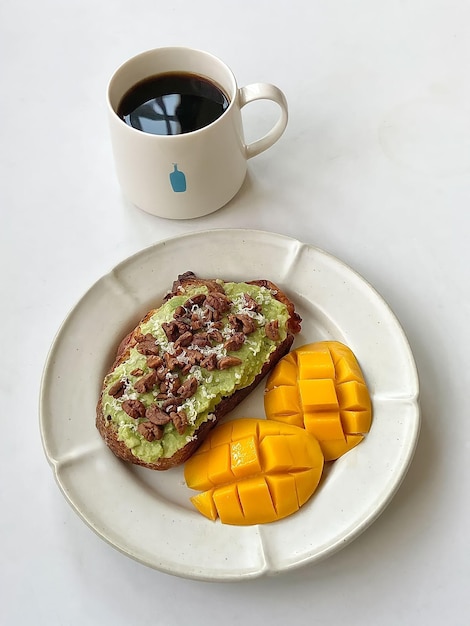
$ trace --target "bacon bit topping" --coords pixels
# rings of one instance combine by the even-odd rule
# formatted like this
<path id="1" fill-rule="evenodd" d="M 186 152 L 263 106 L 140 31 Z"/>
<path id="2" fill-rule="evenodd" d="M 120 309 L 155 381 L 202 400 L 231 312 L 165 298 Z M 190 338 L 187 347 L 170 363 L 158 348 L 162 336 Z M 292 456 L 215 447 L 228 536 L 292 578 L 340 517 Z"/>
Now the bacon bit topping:
<path id="1" fill-rule="evenodd" d="M 221 332 L 216 327 L 208 331 L 208 336 L 210 340 L 216 343 L 221 343 L 223 340 L 223 336 Z"/>
<path id="2" fill-rule="evenodd" d="M 166 412 L 161 409 L 155 404 L 151 404 L 146 410 L 145 417 L 151 422 L 156 425 L 164 425 L 170 421 L 170 416 Z"/>
<path id="3" fill-rule="evenodd" d="M 140 339 L 137 340 L 140 341 L 147 341 L 151 342 L 156 343 L 156 340 L 154 336 L 150 333 L 146 333 L 145 335 L 142 335 Z"/>
<path id="4" fill-rule="evenodd" d="M 232 314 L 228 317 L 230 325 L 237 331 L 241 331 L 245 334 L 250 334 L 256 330 L 256 323 L 249 314 L 245 314 L 240 313 L 235 315 Z"/>
<path id="5" fill-rule="evenodd" d="M 162 381 L 165 380 L 166 376 L 167 376 L 168 370 L 164 365 L 160 365 L 156 371 L 157 376 L 158 380 Z"/>
<path id="6" fill-rule="evenodd" d="M 159 351 L 159 347 L 155 344 L 155 339 L 150 335 L 152 337 L 152 340 L 144 339 L 136 344 L 136 348 L 141 354 L 146 355 L 157 355 L 158 357 Z"/>
<path id="7" fill-rule="evenodd" d="M 154 355 L 152 355 L 147 358 L 147 364 L 149 368 L 157 369 L 159 367 L 163 364 L 163 360 L 160 356 Z"/>
<path id="8" fill-rule="evenodd" d="M 163 436 L 164 430 L 162 426 L 156 425 L 150 422 L 151 421 L 147 421 L 139 424 L 137 428 L 138 432 L 149 442 L 156 440 L 160 440 Z"/>
<path id="9" fill-rule="evenodd" d="M 141 368 L 137 368 L 133 370 L 129 373 L 133 376 L 141 376 L 145 373 L 144 372 Z M 148 360 L 147 361 L 148 363 Z"/>
<path id="10" fill-rule="evenodd" d="M 165 363 L 168 370 L 174 370 L 179 365 L 177 356 L 173 355 L 168 352 L 167 351 L 164 355 Z"/>
<path id="11" fill-rule="evenodd" d="M 178 326 L 176 321 L 169 321 L 171 322 L 166 322 L 162 323 L 162 328 L 169 342 L 175 342 L 179 335 L 179 331 Z"/>
<path id="12" fill-rule="evenodd" d="M 184 308 L 186 311 L 190 311 L 195 307 L 199 307 L 205 302 L 207 297 L 204 293 L 203 293 L 190 297 L 184 304 Z"/>
<path id="13" fill-rule="evenodd" d="M 176 339 L 175 344 L 175 348 L 181 346 L 181 347 L 185 347 L 189 346 L 192 342 L 193 338 L 193 334 L 189 331 L 188 331 L 186 332 L 185 332 Z"/>
<path id="14" fill-rule="evenodd" d="M 177 392 L 178 395 L 183 398 L 188 398 L 192 396 L 196 391 L 198 387 L 198 381 L 193 375 L 185 380 L 178 389 Z"/>
<path id="15" fill-rule="evenodd" d="M 272 320 L 265 325 L 265 330 L 266 336 L 270 339 L 274 341 L 278 341 L 280 338 L 279 328 L 279 324 L 278 320 Z"/>
<path id="16" fill-rule="evenodd" d="M 180 318 L 184 318 L 186 317 L 188 313 L 184 306 L 178 306 L 175 310 L 173 315 L 175 319 L 176 320 Z"/>
<path id="17" fill-rule="evenodd" d="M 254 312 L 259 313 L 262 309 L 261 305 L 257 303 L 255 299 L 247 293 L 243 293 L 244 304 L 244 308 Z"/>
<path id="18" fill-rule="evenodd" d="M 108 392 L 113 397 L 117 398 L 121 397 L 124 393 L 126 385 L 125 381 L 122 380 L 118 380 L 117 382 L 112 385 Z"/>
<path id="19" fill-rule="evenodd" d="M 134 383 L 134 387 L 137 392 L 142 394 L 148 392 L 153 388 L 156 383 L 157 379 L 157 374 L 155 370 L 153 370 L 147 374 Z"/>
<path id="20" fill-rule="evenodd" d="M 130 399 L 126 400 L 122 403 L 122 408 L 128 415 L 134 419 L 136 419 L 144 417 L 146 411 L 145 406 L 141 401 L 137 400 Z"/>
<path id="21" fill-rule="evenodd" d="M 224 293 L 216 292 L 210 292 L 205 300 L 205 304 L 209 309 L 213 309 L 219 313 L 223 313 L 228 311 L 230 307 L 230 301 L 228 297 Z"/>
<path id="22" fill-rule="evenodd" d="M 205 324 L 207 320 L 201 315 L 195 313 L 191 316 L 190 325 L 191 331 L 195 332 L 196 331 L 203 329 Z"/>
<path id="23" fill-rule="evenodd" d="M 177 392 L 181 386 L 182 384 L 178 376 L 176 375 L 172 377 L 168 377 L 167 382 L 167 392 L 171 394 L 173 394 Z"/>
<path id="24" fill-rule="evenodd" d="M 235 332 L 224 344 L 225 349 L 228 351 L 236 351 L 240 349 L 243 345 L 245 341 L 245 337 L 244 333 L 240 332 Z"/>
<path id="25" fill-rule="evenodd" d="M 181 410 L 171 412 L 170 417 L 178 433 L 182 435 L 186 429 L 188 425 L 188 421 L 187 416 L 184 410 L 180 409 Z"/>
<path id="26" fill-rule="evenodd" d="M 195 334 L 193 337 L 193 341 L 192 343 L 196 346 L 201 347 L 205 347 L 209 345 L 210 345 L 210 338 L 207 332 L 202 332 Z"/>
<path id="27" fill-rule="evenodd" d="M 243 361 L 237 357 L 229 356 L 224 356 L 226 357 L 221 357 L 217 362 L 217 369 L 222 370 L 226 369 L 233 366 L 240 365 Z"/>
<path id="28" fill-rule="evenodd" d="M 174 377 L 167 377 L 160 383 L 159 388 L 161 394 L 165 394 L 165 398 L 169 393 L 171 394 L 175 392 L 181 384 L 178 377 L 172 378 Z M 161 398 L 160 394 L 158 394 L 158 397 Z"/>
<path id="29" fill-rule="evenodd" d="M 217 367 L 217 356 L 215 353 L 211 353 L 203 359 L 200 364 L 201 366 L 209 371 L 215 370 Z"/>
<path id="30" fill-rule="evenodd" d="M 162 409 L 166 411 L 176 410 L 176 408 L 180 406 L 184 401 L 184 398 L 172 396 L 165 396 L 165 399 L 162 404 Z"/>

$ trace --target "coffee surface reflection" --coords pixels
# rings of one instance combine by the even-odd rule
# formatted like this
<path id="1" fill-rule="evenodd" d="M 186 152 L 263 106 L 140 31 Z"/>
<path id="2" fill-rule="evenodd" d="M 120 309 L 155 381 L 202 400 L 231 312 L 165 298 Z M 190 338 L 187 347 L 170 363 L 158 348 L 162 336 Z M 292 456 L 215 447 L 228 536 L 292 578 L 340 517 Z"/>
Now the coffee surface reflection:
<path id="1" fill-rule="evenodd" d="M 219 118 L 229 106 L 229 100 L 223 91 L 213 82 L 201 76 L 187 73 L 167 73 L 148 78 L 134 85 L 123 97 L 118 107 L 117 113 L 127 124 L 143 132 L 158 135 L 177 135 L 193 132 L 207 126 Z"/>

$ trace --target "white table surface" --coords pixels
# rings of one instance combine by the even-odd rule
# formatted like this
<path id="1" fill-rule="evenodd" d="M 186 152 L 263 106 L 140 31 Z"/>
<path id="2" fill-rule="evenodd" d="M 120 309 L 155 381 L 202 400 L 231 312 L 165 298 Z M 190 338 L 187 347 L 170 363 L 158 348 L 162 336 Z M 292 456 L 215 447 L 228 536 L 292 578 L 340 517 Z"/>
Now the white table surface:
<path id="1" fill-rule="evenodd" d="M 470 607 L 470 441 L 468 416 L 470 379 L 469 205 L 470 201 L 470 6 L 466 0 L 339 0 L 234 2 L 70 0 L 4 0 L 0 6 L 1 97 L 0 102 L 1 213 L 0 256 L 2 267 L 1 325 L 4 356 L 0 388 L 3 444 L 0 456 L 0 622 L 5 625 L 162 624 L 334 624 L 365 625 L 467 624 Z M 97 537 L 72 510 L 57 487 L 42 448 L 38 423 L 38 400 L 41 375 L 48 349 L 62 320 L 92 283 L 129 255 L 164 238 L 205 228 L 256 228 L 283 233 L 319 247 L 342 259 L 370 281 L 388 302 L 404 327 L 417 363 L 421 385 L 422 430 L 414 461 L 398 494 L 378 520 L 352 544 L 325 561 L 279 576 L 238 583 L 204 583 L 160 573 L 128 558 Z M 249 175 L 239 195 L 218 213 L 192 221 L 169 221 L 147 215 L 124 202 L 114 175 L 105 114 L 105 88 L 112 71 L 130 55 L 161 45 L 185 45 L 206 49 L 226 61 L 242 85 L 263 80 L 282 87 L 290 105 L 289 127 L 278 144 L 249 163 Z M 256 137 L 274 118 L 274 110 L 257 102 L 244 112 L 248 139 Z"/>

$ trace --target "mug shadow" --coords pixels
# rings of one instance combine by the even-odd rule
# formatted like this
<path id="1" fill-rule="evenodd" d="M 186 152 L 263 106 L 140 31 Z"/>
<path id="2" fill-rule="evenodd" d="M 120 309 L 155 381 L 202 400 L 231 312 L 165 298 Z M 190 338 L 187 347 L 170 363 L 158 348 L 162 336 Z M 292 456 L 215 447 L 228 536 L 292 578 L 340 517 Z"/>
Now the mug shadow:
<path id="1" fill-rule="evenodd" d="M 266 207 L 276 207 L 278 200 L 275 189 L 271 186 L 267 186 L 262 177 L 257 177 L 256 172 L 249 169 L 242 185 L 238 192 L 229 202 L 214 213 L 208 216 L 211 220 L 211 227 L 219 227 L 213 221 L 224 223 L 219 226 L 237 228 L 251 228 L 263 230 L 271 230 L 270 225 L 270 213 Z"/>
<path id="2" fill-rule="evenodd" d="M 259 191 L 254 179 L 253 174 L 248 170 L 241 187 L 232 199 L 226 204 L 215 212 L 206 217 L 211 218 L 221 218 L 225 220 L 228 217 L 233 217 L 236 222 L 240 222 L 240 217 L 246 209 L 249 209 L 251 215 L 257 204 L 257 198 L 262 195 Z"/>

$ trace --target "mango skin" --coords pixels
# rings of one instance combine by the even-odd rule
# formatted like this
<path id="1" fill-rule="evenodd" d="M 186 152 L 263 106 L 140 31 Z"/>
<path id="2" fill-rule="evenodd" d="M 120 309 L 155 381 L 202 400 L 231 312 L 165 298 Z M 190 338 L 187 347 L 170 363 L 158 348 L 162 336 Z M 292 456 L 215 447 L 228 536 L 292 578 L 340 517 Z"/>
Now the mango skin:
<path id="1" fill-rule="evenodd" d="M 318 439 L 326 462 L 335 460 L 360 443 L 370 430 L 372 419 L 372 406 L 369 391 L 357 359 L 349 347 L 337 341 L 324 341 L 304 345 L 292 351 L 282 359 L 268 377 L 266 384 L 264 400 L 265 411 L 267 419 L 304 428 Z"/>
<path id="2" fill-rule="evenodd" d="M 288 424 L 256 418 L 242 418 L 219 424 L 185 465 L 184 475 L 188 487 L 202 492 L 190 498 L 193 505 L 204 515 L 212 520 L 220 518 L 221 523 L 235 525 L 252 525 L 272 522 L 289 516 L 305 504 L 315 491 L 321 478 L 324 465 L 324 458 L 318 441 L 305 430 Z"/>

